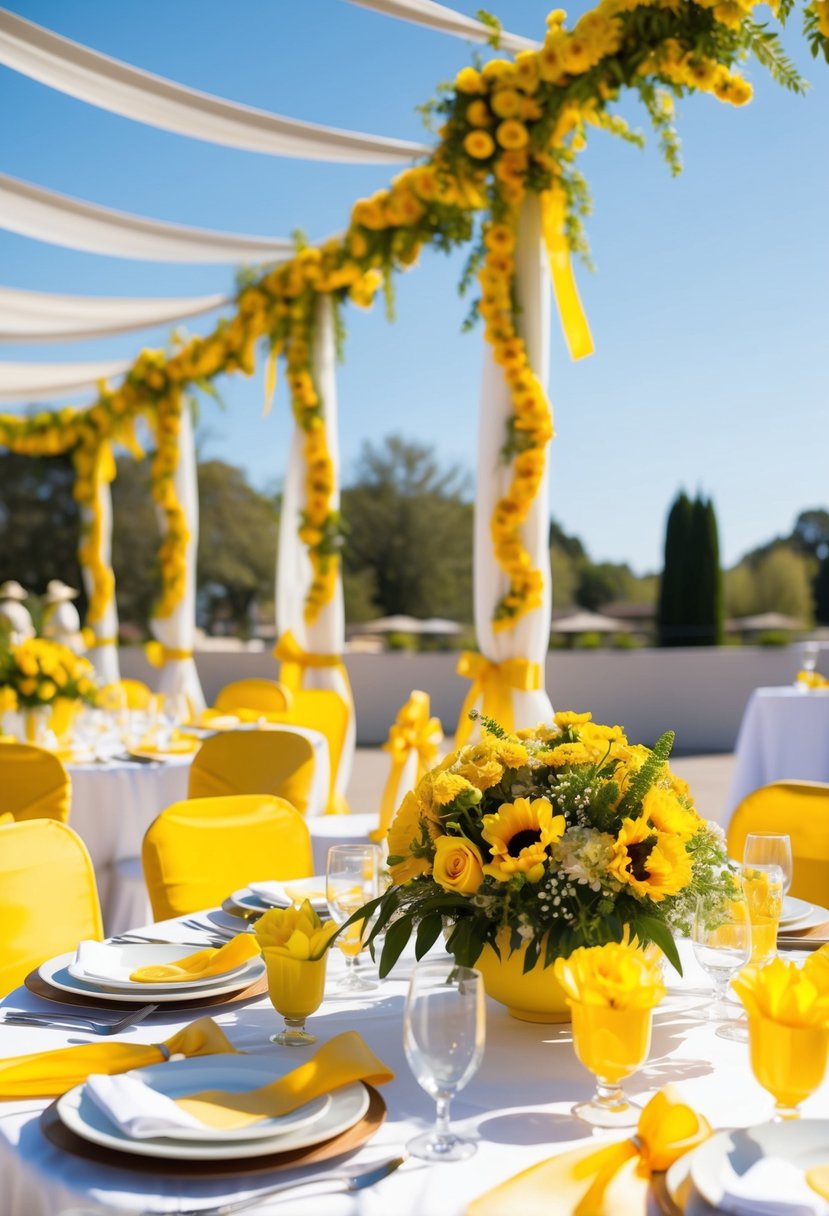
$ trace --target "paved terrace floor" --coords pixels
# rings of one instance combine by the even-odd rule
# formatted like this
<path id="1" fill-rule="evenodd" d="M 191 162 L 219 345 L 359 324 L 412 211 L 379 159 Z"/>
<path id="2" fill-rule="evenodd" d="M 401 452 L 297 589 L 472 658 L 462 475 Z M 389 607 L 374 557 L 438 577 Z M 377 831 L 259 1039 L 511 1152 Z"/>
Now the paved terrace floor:
<path id="1" fill-rule="evenodd" d="M 730 754 L 708 754 L 677 757 L 672 760 L 671 767 L 676 774 L 688 782 L 694 795 L 699 813 L 705 818 L 724 824 L 726 803 L 735 757 Z M 389 769 L 388 755 L 379 748 L 357 748 L 347 799 L 353 812 L 369 812 L 378 810 L 380 797 Z"/>

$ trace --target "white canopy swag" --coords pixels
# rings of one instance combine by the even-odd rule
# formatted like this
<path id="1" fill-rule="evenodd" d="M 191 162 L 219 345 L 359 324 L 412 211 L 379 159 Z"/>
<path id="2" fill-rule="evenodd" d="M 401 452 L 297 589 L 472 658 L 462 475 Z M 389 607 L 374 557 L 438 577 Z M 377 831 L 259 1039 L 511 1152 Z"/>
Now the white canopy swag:
<path id="1" fill-rule="evenodd" d="M 431 0 L 350 0 L 353 4 L 441 32 L 479 43 L 488 43 L 492 37 L 494 31 L 487 24 Z M 514 52 L 525 50 L 537 49 L 540 44 L 534 40 L 501 30 L 498 41 L 501 48 Z"/>
<path id="2" fill-rule="evenodd" d="M 27 401 L 33 403 L 51 401 L 76 391 L 91 388 L 100 382 L 122 375 L 132 366 L 132 359 L 106 362 L 37 363 L 0 362 L 0 403 L 7 403 Z"/>
<path id="3" fill-rule="evenodd" d="M 211 311 L 229 303 L 230 297 L 224 294 L 187 298 L 124 298 L 59 295 L 0 286 L 0 342 L 41 342 L 94 339 L 177 321 Z"/>
<path id="4" fill-rule="evenodd" d="M 36 239 L 83 251 L 125 258 L 184 263 L 228 263 L 272 261 L 287 257 L 293 252 L 293 242 L 287 238 L 236 235 L 153 220 L 88 203 L 0 173 L 0 227 Z"/>
<path id="5" fill-rule="evenodd" d="M 423 145 L 403 140 L 362 134 L 295 120 L 223 99 L 176 83 L 92 50 L 0 8 L 0 63 L 48 86 L 109 111 L 172 132 L 213 143 L 272 155 L 352 163 L 406 163 L 430 150 Z"/>

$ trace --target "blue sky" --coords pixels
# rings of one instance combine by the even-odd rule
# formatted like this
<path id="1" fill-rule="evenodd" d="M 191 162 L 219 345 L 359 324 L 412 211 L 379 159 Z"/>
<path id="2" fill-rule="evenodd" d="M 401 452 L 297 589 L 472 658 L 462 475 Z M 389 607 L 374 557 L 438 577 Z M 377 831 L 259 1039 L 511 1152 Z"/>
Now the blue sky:
<path id="1" fill-rule="evenodd" d="M 679 486 L 712 494 L 718 511 L 724 560 L 730 564 L 752 545 L 789 530 L 800 508 L 829 504 L 827 379 L 829 67 L 809 58 L 795 23 L 786 36 L 787 48 L 813 86 L 805 99 L 783 92 L 752 64 L 755 100 L 739 112 L 702 96 L 683 103 L 680 116 L 685 171 L 672 180 L 651 139 L 645 153 L 598 134 L 581 160 L 596 201 L 588 229 L 597 271 L 578 273 L 597 347 L 591 359 L 571 364 L 555 323 L 550 391 L 558 432 L 552 455 L 551 512 L 600 559 L 627 560 L 640 572 L 659 566 L 666 508 Z M 293 117 L 403 138 L 424 138 L 416 107 L 471 57 L 474 47 L 336 0 L 243 0 L 231 7 L 219 0 L 146 0 L 127 5 L 95 0 L 9 0 L 9 8 L 82 43 L 191 86 Z M 0 68 L 0 171 L 92 202 L 169 221 L 237 232 L 287 234 L 299 226 L 314 240 L 341 228 L 355 199 L 387 183 L 389 169 L 278 159 L 190 140 L 110 115 Z M 482 334 L 459 332 L 467 306 L 455 292 L 463 258 L 427 253 L 419 267 L 397 282 L 397 321 L 389 326 L 381 310 L 348 312 L 349 340 L 339 382 L 342 450 L 346 480 L 363 442 L 395 432 L 438 447 L 442 460 L 473 468 Z M 192 295 L 232 289 L 234 269 L 135 262 L 86 254 L 0 232 L 0 283 L 25 289 L 98 295 Z M 202 452 L 243 466 L 260 487 L 274 487 L 284 473 L 289 435 L 287 396 L 282 388 L 270 418 L 262 419 L 262 375 L 220 381 L 226 409 L 202 403 Z M 167 338 L 162 329 L 93 342 L 3 347 L 1 358 L 52 361 L 126 358 Z M 494 9 L 514 31 L 541 38 L 548 5 L 534 0 L 511 0 Z M 481 0 L 454 0 L 454 8 L 473 14 Z M 210 319 L 195 318 L 189 328 L 205 333 Z M 573 20 L 590 5 L 579 2 L 569 8 Z"/>

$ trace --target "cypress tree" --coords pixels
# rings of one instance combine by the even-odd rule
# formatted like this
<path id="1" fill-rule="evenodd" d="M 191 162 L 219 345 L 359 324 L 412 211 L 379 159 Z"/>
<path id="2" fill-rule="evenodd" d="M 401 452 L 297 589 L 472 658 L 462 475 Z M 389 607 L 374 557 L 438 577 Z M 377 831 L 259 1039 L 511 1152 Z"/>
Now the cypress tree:
<path id="1" fill-rule="evenodd" d="M 692 506 L 685 492 L 681 490 L 670 509 L 666 526 L 663 573 L 661 578 L 657 621 L 660 646 L 674 646 L 683 644 L 683 634 L 686 621 L 689 585 L 688 572 L 688 555 L 692 516 Z"/>
<path id="2" fill-rule="evenodd" d="M 687 635 L 684 639 L 684 645 L 716 645 L 721 643 L 723 631 L 723 605 L 722 578 L 719 561 L 718 529 L 713 504 L 699 496 L 693 504 L 688 557 L 688 573 L 690 582 L 686 615 Z"/>
<path id="3" fill-rule="evenodd" d="M 815 619 L 817 623 L 822 625 L 829 624 L 829 556 L 825 556 L 821 560 L 814 583 L 813 590 L 815 605 Z"/>

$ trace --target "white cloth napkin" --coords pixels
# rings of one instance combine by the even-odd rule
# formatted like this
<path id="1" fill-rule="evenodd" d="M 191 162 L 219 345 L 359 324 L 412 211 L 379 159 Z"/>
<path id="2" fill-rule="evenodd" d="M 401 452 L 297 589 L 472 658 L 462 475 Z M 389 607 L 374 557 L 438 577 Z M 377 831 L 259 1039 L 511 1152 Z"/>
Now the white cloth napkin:
<path id="1" fill-rule="evenodd" d="M 80 978 L 87 978 L 94 981 L 128 980 L 131 969 L 135 971 L 135 963 L 130 969 L 125 966 L 122 958 L 123 948 L 92 940 L 83 940 L 78 945 L 71 973 Z"/>
<path id="2" fill-rule="evenodd" d="M 113 1076 L 92 1074 L 86 1081 L 83 1091 L 107 1117 L 115 1125 L 130 1138 L 139 1139 L 173 1135 L 182 1129 L 198 1131 L 208 1137 L 212 1130 L 179 1107 L 173 1100 L 149 1087 L 142 1081 L 128 1073 Z"/>
<path id="3" fill-rule="evenodd" d="M 742 1175 L 735 1175 L 726 1183 L 721 1201 L 722 1209 L 737 1216 L 829 1216 L 829 1206 L 806 1182 L 803 1170 L 786 1160 L 769 1156 L 757 1161 Z"/>
<path id="4" fill-rule="evenodd" d="M 318 877 L 284 882 L 270 881 L 250 882 L 250 889 L 259 899 L 276 907 L 284 907 L 309 899 L 313 907 L 318 910 L 327 907 L 325 892 L 326 882 L 324 877 Z"/>

